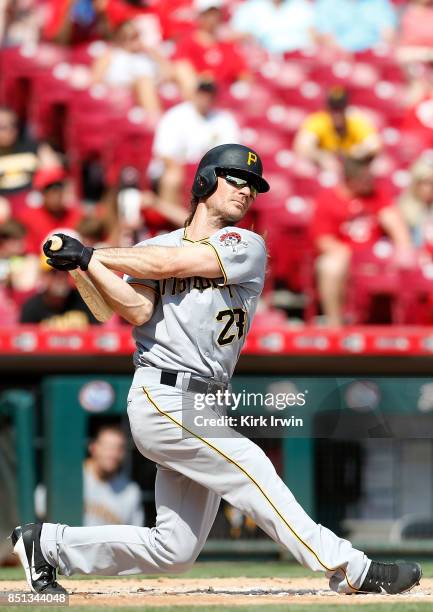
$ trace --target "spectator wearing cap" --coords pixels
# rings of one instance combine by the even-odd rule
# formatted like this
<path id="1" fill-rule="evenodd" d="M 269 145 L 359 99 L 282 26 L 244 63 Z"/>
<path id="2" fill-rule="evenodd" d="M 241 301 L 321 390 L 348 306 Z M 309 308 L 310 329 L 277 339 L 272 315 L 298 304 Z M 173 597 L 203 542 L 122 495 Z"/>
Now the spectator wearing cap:
<path id="1" fill-rule="evenodd" d="M 44 143 L 38 143 L 29 139 L 21 138 L 19 133 L 18 120 L 16 113 L 10 108 L 5 106 L 0 106 L 0 196 L 8 199 L 12 206 L 12 211 L 16 212 L 18 208 L 22 206 L 26 195 L 31 190 L 33 174 L 39 169 L 57 163 L 57 157 L 49 146 Z"/>
<path id="2" fill-rule="evenodd" d="M 380 149 L 381 144 L 379 136 L 375 128 L 361 112 L 348 107 L 348 92 L 343 88 L 338 86 L 331 89 L 327 98 L 327 108 L 309 115 L 302 124 L 294 142 L 294 150 L 300 157 L 315 163 L 324 170 L 339 170 L 338 155 L 344 155 L 358 159 L 374 157 Z"/>
<path id="3" fill-rule="evenodd" d="M 223 23 L 223 0 L 195 0 L 194 6 L 197 12 L 196 29 L 190 34 L 179 41 L 174 58 L 176 75 L 183 95 L 187 100 L 193 95 L 198 79 L 214 80 L 224 86 L 228 85 L 239 79 L 247 78 L 249 73 L 246 63 L 234 41 L 224 39 L 221 33 L 221 27 Z"/>
<path id="4" fill-rule="evenodd" d="M 66 173 L 62 167 L 53 167 L 41 170 L 36 173 L 33 184 L 35 190 L 40 192 L 42 200 L 41 206 L 37 208 L 28 208 L 20 214 L 20 219 L 27 230 L 27 248 L 30 253 L 40 254 L 42 246 L 47 236 L 56 231 L 63 231 L 75 228 L 82 215 L 81 208 L 77 205 L 71 205 L 67 198 L 66 183 Z"/>
<path id="5" fill-rule="evenodd" d="M 424 247 L 433 255 L 433 151 L 427 151 L 421 155 L 419 159 L 413 164 L 410 170 L 410 183 L 406 190 L 402 193 L 399 199 L 398 204 L 402 214 L 411 231 L 414 240 L 417 246 Z"/>
<path id="6" fill-rule="evenodd" d="M 344 177 L 340 184 L 334 188 L 323 190 L 317 199 L 311 230 L 311 234 L 317 255 L 316 266 L 318 291 L 322 309 L 328 325 L 340 327 L 343 323 L 343 308 L 351 256 L 356 248 L 371 248 L 383 236 L 388 236 L 396 250 L 396 264 L 406 268 L 413 265 L 415 257 L 413 246 L 408 229 L 397 207 L 393 205 L 392 198 L 386 189 L 376 183 L 367 162 L 347 158 L 344 162 Z"/>
<path id="7" fill-rule="evenodd" d="M 129 21 L 120 25 L 115 31 L 112 46 L 107 49 L 106 53 L 96 59 L 93 68 L 93 79 L 96 83 L 103 82 L 111 86 L 131 89 L 138 104 L 142 106 L 152 120 L 157 118 L 161 110 L 156 84 L 160 76 L 168 78 L 172 76 L 170 64 L 154 49 L 146 48 L 141 41 L 139 30 L 133 21 Z"/>
<path id="8" fill-rule="evenodd" d="M 180 205 L 185 165 L 197 163 L 208 149 L 221 144 L 239 141 L 239 130 L 236 120 L 230 112 L 216 108 L 216 99 L 217 91 L 214 83 L 202 81 L 198 84 L 192 99 L 174 106 L 165 113 L 157 127 L 153 147 L 153 160 L 151 165 L 152 179 L 158 181 L 158 192 L 161 200 Z"/>
<path id="9" fill-rule="evenodd" d="M 365 51 L 373 48 L 381 43 L 390 43 L 394 40 L 397 24 L 397 16 L 395 8 L 390 0 L 317 0 L 315 5 L 316 17 L 315 27 L 324 43 L 334 48 L 352 53 Z"/>
<path id="10" fill-rule="evenodd" d="M 247 0 L 236 8 L 231 21 L 231 25 L 235 31 L 253 36 L 257 42 L 271 53 L 282 53 L 303 50 L 312 48 L 315 44 L 314 27 L 315 16 L 313 3 L 308 0 Z"/>
<path id="11" fill-rule="evenodd" d="M 73 286 L 70 275 L 66 272 L 56 270 L 45 263 L 45 259 L 41 258 L 42 275 L 40 281 L 40 290 L 22 304 L 19 322 L 29 324 L 40 324 L 44 327 L 57 330 L 78 329 L 84 329 L 90 324 L 97 324 L 97 321 L 81 298 L 80 294 Z"/>

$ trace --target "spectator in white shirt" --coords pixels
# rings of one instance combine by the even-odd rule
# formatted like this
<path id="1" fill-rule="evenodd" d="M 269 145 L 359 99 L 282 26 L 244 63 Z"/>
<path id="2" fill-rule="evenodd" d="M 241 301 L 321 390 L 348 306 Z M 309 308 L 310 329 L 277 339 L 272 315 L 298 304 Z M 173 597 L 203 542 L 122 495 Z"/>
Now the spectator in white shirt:
<path id="1" fill-rule="evenodd" d="M 157 88 L 157 82 L 160 77 L 168 79 L 171 75 L 171 66 L 156 49 L 143 45 L 138 28 L 134 22 L 128 21 L 119 26 L 114 35 L 113 43 L 102 56 L 98 57 L 93 66 L 93 81 L 97 83 L 103 82 L 110 86 L 129 88 L 134 92 L 136 102 L 144 108 L 148 114 L 150 119 L 155 119 L 159 117 L 161 108 Z"/>
<path id="2" fill-rule="evenodd" d="M 151 175 L 153 180 L 158 182 L 158 192 L 161 200 L 180 205 L 184 178 L 184 165 L 198 163 L 206 151 L 215 146 L 222 144 L 239 141 L 239 127 L 234 117 L 230 112 L 216 108 L 215 104 L 217 91 L 214 82 L 199 82 L 192 100 L 181 103 L 168 110 L 161 119 L 156 130 L 153 148 L 153 161 L 151 165 Z"/>

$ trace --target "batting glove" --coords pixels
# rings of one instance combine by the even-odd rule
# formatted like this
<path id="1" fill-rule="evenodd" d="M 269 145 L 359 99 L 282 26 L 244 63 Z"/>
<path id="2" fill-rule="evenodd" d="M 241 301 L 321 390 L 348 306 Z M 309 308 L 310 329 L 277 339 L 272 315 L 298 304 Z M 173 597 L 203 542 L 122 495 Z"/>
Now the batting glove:
<path id="1" fill-rule="evenodd" d="M 51 261 L 58 265 L 74 264 L 82 270 L 86 271 L 94 251 L 93 247 L 88 247 L 84 245 L 78 240 L 70 236 L 59 233 L 54 235 L 61 237 L 62 241 L 62 247 L 56 251 L 51 250 L 51 240 L 48 240 L 43 246 L 43 251 L 48 259 L 48 263 L 54 267 Z M 60 269 L 69 269 L 63 267 Z"/>
<path id="2" fill-rule="evenodd" d="M 55 260 L 51 259 L 46 259 L 46 263 L 53 268 L 60 271 L 68 271 L 75 270 L 78 268 L 78 264 L 59 259 Z"/>

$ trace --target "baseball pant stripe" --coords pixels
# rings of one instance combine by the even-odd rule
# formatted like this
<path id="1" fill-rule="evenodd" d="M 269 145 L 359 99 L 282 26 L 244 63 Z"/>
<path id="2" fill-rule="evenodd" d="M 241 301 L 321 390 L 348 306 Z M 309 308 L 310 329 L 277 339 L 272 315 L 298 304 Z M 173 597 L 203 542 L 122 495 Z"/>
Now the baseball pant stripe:
<path id="1" fill-rule="evenodd" d="M 162 410 L 152 398 L 146 388 L 142 387 L 143 391 L 147 398 L 150 404 L 154 406 L 158 413 L 168 419 L 173 423 L 206 445 L 242 472 L 255 486 L 270 505 L 281 520 L 300 543 L 316 558 L 319 563 L 326 571 L 333 572 L 340 570 L 344 573 L 345 579 L 349 587 L 355 591 L 360 591 L 350 583 L 346 572 L 343 567 L 330 568 L 321 560 L 316 552 L 302 539 L 285 518 L 282 513 L 271 500 L 262 487 L 249 472 L 238 463 L 208 441 L 189 429 L 173 417 Z"/>

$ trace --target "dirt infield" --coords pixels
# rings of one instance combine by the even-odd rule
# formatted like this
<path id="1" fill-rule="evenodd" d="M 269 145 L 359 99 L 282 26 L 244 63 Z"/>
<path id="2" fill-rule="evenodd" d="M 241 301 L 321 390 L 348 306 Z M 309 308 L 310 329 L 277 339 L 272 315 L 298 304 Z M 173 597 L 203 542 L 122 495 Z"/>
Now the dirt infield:
<path id="1" fill-rule="evenodd" d="M 104 579 L 78 580 L 62 578 L 61 583 L 70 591 L 70 606 L 108 606 L 112 607 L 131 606 L 199 606 L 209 605 L 222 606 L 228 605 L 299 604 L 326 604 L 330 605 L 351 604 L 356 605 L 370 603 L 376 604 L 408 601 L 414 603 L 428 602 L 433 604 L 433 579 L 424 579 L 421 585 L 406 595 L 370 595 L 340 596 L 326 588 L 328 583 L 322 578 L 275 578 L 255 579 L 238 577 L 231 578 L 172 579 L 168 578 L 159 578 L 140 580 Z M 28 592 L 27 583 L 20 581 L 1 581 L 0 591 Z"/>

